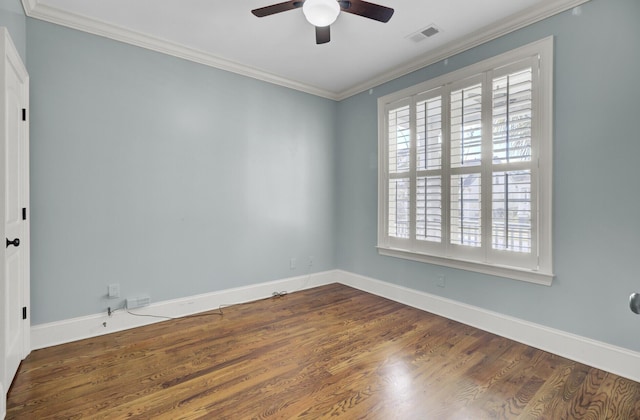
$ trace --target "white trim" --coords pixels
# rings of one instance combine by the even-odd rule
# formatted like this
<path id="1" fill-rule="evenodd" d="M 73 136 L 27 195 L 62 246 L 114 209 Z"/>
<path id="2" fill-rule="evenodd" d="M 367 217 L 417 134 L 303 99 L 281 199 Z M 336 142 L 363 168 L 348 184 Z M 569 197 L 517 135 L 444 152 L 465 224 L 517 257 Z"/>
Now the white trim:
<path id="1" fill-rule="evenodd" d="M 365 82 L 340 92 L 334 92 L 291 80 L 201 51 L 95 19 L 61 10 L 44 4 L 39 0 L 21 0 L 27 16 L 130 44 L 242 75 L 329 99 L 340 101 L 440 61 L 557 14 L 585 3 L 591 0 L 550 0 L 541 5 L 536 5 L 520 13 L 508 17 L 481 29 L 463 38 L 446 44 L 438 49 Z"/>
<path id="2" fill-rule="evenodd" d="M 16 76 L 18 85 L 19 105 L 28 115 L 29 109 L 29 76 L 25 66 L 6 27 L 0 27 L 0 57 L 2 57 L 2 65 L 0 71 L 0 79 L 2 83 L 0 90 L 0 98 L 3 98 L 0 107 L 0 124 L 3 138 L 9 135 L 8 123 L 5 119 L 9 114 L 4 102 L 7 95 L 7 75 L 10 71 Z M 22 226 L 20 237 L 22 242 L 20 267 L 22 273 L 17 290 L 18 295 L 11 298 L 19 299 L 18 308 L 24 307 L 30 308 L 30 216 L 26 222 Z M 29 127 L 27 114 L 26 124 L 22 120 L 19 124 L 19 142 L 21 161 L 20 167 L 19 186 L 21 197 L 15 205 L 30 210 L 29 199 Z M 10 321 L 6 318 L 7 303 L 4 295 L 0 304 L 0 323 L 4 323 L 0 329 L 0 379 L 7 384 L 7 393 L 13 379 L 18 366 L 14 364 L 14 355 L 7 355 L 8 346 L 5 334 Z M 20 343 L 15 345 L 15 350 L 20 352 L 17 356 L 22 360 L 30 353 L 30 316 L 20 322 Z M 6 284 L 5 271 L 5 261 L 3 257 L 0 267 L 2 288 L 4 293 Z M 6 158 L 6 146 L 3 146 L 0 161 Z M 5 236 L 5 226 L 3 221 L 0 235 Z M 1 187 L 0 195 L 4 197 L 5 185 Z"/>
<path id="3" fill-rule="evenodd" d="M 4 388 L 2 382 L 0 382 L 0 420 L 4 419 L 6 415 L 6 401 L 7 395 L 4 390 Z"/>
<path id="4" fill-rule="evenodd" d="M 415 252 L 398 249 L 378 247 L 378 254 L 393 257 L 454 268 L 474 272 L 512 279 L 548 286 L 552 284 L 554 274 L 545 272 L 521 269 L 505 266 L 492 265 L 471 261 L 466 261 L 449 257 L 442 257 Z"/>
<path id="5" fill-rule="evenodd" d="M 337 100 L 342 100 L 401 77 L 483 44 L 552 16 L 586 3 L 591 0 L 553 0 L 544 5 L 536 5 L 517 15 L 508 17 L 489 26 L 482 28 L 463 38 L 446 44 L 433 51 L 406 64 L 399 66 L 368 81 L 339 93 Z"/>
<path id="6" fill-rule="evenodd" d="M 627 349 L 577 335 L 456 301 L 360 275 L 336 269 L 335 280 L 340 283 L 346 285 L 460 322 L 542 350 L 636 381 L 640 383 L 640 353 Z"/>
<path id="7" fill-rule="evenodd" d="M 30 14 L 38 5 L 39 0 L 22 0 L 23 7 L 27 16 L 31 16 Z"/>
<path id="8" fill-rule="evenodd" d="M 37 0 L 23 0 L 26 14 L 30 17 L 111 39 L 183 59 L 277 85 L 329 99 L 336 100 L 337 94 L 289 79 L 211 54 L 207 52 L 176 43 L 143 33 L 135 31 L 110 23 L 65 11 L 41 3 Z M 36 7 L 28 9 L 27 4 L 35 1 Z"/>
<path id="9" fill-rule="evenodd" d="M 132 310 L 135 314 L 155 315 L 176 318 L 187 316 L 193 314 L 216 309 L 223 306 L 248 302 L 270 297 L 273 292 L 287 291 L 291 292 L 319 286 L 332 283 L 334 276 L 333 271 L 328 271 L 235 288 L 182 298 L 153 303 L 149 306 Z M 110 317 L 105 313 L 101 313 L 43 324 L 33 325 L 31 329 L 31 342 L 33 350 L 138 327 L 164 321 L 164 319 L 158 318 L 133 316 L 124 311 L 116 311 Z"/>
<path id="10" fill-rule="evenodd" d="M 551 285 L 553 278 L 552 251 L 552 179 L 549 173 L 539 173 L 552 167 L 553 121 L 553 35 L 393 93 L 378 98 L 378 149 L 379 153 L 378 188 L 378 253 L 383 255 L 456 268 L 546 285 Z M 451 175 L 461 170 L 452 166 L 449 155 L 451 144 L 450 132 L 451 116 L 447 114 L 449 107 L 447 101 L 452 91 L 474 84 L 481 84 L 483 88 L 482 100 L 483 112 L 483 152 L 481 165 L 473 168 L 473 172 L 482 172 L 482 179 L 491 180 L 494 169 L 491 152 L 491 129 L 491 80 L 494 74 L 501 74 L 531 67 L 533 72 L 532 91 L 533 98 L 532 153 L 531 161 L 514 164 L 501 164 L 502 170 L 525 169 L 531 170 L 532 236 L 532 250 L 529 254 L 495 251 L 490 247 L 491 219 L 491 183 L 482 182 L 483 222 L 483 235 L 482 246 L 476 248 L 456 246 L 445 237 L 450 230 L 449 213 L 451 209 L 449 181 Z M 410 170 L 400 175 L 411 180 L 410 207 L 410 236 L 406 239 L 392 237 L 389 233 L 389 180 L 391 176 L 388 166 L 390 133 L 389 124 L 390 112 L 410 104 L 411 150 L 415 148 L 416 97 L 433 94 L 437 90 L 441 90 L 442 130 L 442 162 L 439 169 L 431 171 L 442 179 L 442 231 L 445 236 L 440 243 L 428 243 L 416 240 L 415 220 L 416 192 L 415 151 L 410 156 Z"/>
<path id="11" fill-rule="evenodd" d="M 148 307 L 137 309 L 136 313 L 156 314 L 177 317 L 218 308 L 221 304 L 238 303 L 269 297 L 273 291 L 289 290 L 294 291 L 320 286 L 336 282 L 475 327 L 542 350 L 640 382 L 640 353 L 577 335 L 427 293 L 341 270 L 334 270 L 305 276 L 296 277 L 152 304 Z M 37 349 L 123 330 L 162 321 L 158 319 L 134 317 L 122 312 L 117 312 L 111 317 L 100 314 L 32 326 L 32 345 Z M 107 327 L 103 327 L 102 322 L 107 322 Z"/>

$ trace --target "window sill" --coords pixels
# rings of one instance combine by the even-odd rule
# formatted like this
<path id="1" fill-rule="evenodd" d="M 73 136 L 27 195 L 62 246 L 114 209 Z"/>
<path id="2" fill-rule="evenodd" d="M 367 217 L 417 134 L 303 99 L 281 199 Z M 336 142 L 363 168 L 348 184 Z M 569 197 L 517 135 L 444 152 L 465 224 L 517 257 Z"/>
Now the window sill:
<path id="1" fill-rule="evenodd" d="M 552 285 L 553 274 L 539 271 L 529 270 L 511 267 L 485 264 L 474 262 L 434 256 L 407 251 L 399 249 L 377 247 L 380 255 L 395 257 L 426 263 L 444 266 L 474 272 L 518 280 L 548 286 Z"/>

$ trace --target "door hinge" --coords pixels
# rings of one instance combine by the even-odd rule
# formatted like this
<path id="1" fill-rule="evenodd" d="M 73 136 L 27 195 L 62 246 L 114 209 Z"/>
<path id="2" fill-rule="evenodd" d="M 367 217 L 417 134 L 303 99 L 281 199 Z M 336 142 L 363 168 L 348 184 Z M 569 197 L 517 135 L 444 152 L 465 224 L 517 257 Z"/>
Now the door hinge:
<path id="1" fill-rule="evenodd" d="M 22 111 L 22 121 L 26 121 L 26 108 L 23 108 Z"/>
<path id="2" fill-rule="evenodd" d="M 26 208 L 22 208 L 22 220 L 26 220 L 27 218 L 27 210 Z"/>
<path id="3" fill-rule="evenodd" d="M 27 319 L 27 308 L 26 306 L 22 308 L 22 319 L 25 320 Z"/>

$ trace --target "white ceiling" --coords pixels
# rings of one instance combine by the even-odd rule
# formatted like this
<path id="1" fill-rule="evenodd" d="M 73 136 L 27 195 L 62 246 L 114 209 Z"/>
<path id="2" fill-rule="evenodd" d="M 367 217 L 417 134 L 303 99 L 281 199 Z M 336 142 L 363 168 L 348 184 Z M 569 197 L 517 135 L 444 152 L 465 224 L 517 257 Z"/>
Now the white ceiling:
<path id="1" fill-rule="evenodd" d="M 387 24 L 342 12 L 331 28 L 331 43 L 316 46 L 314 27 L 307 23 L 300 8 L 262 18 L 255 17 L 249 11 L 283 0 L 22 0 L 27 15 L 242 74 L 332 99 L 342 99 L 554 14 L 582 4 L 586 0 L 368 0 L 395 9 L 393 17 Z M 416 42 L 408 38 L 434 23 L 442 32 L 432 37 Z"/>

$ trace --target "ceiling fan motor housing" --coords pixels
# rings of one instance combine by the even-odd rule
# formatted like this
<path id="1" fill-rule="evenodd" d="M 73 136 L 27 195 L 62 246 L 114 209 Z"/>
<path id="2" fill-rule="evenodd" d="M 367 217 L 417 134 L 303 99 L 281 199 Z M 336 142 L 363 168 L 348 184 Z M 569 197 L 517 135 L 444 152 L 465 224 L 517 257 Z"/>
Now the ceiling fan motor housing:
<path id="1" fill-rule="evenodd" d="M 333 0 L 306 0 L 303 5 L 303 12 L 308 22 L 315 26 L 320 27 L 328 26 L 335 22 L 340 12 L 340 7 L 337 1 Z"/>

